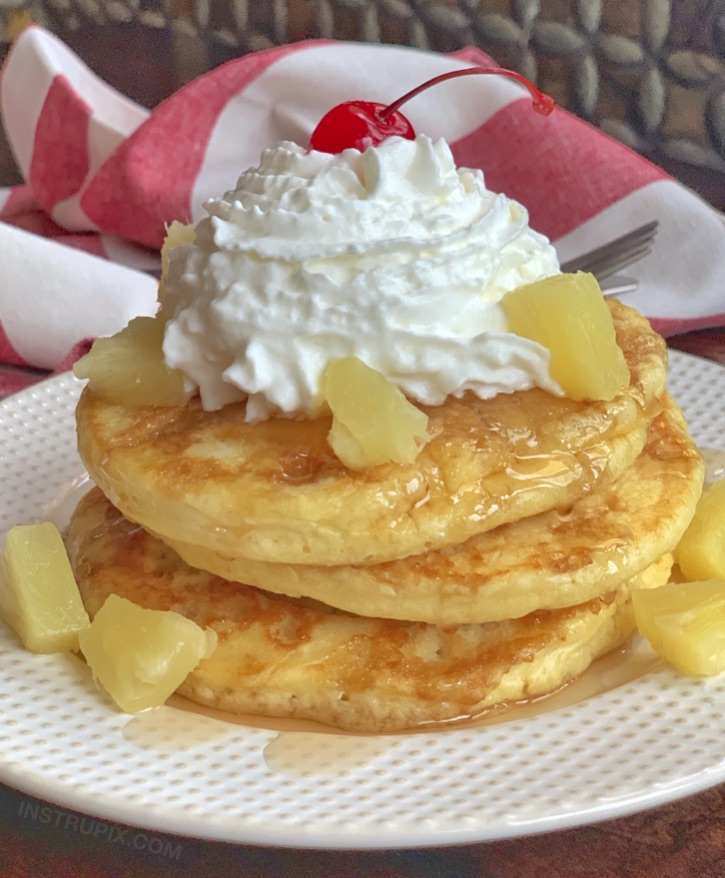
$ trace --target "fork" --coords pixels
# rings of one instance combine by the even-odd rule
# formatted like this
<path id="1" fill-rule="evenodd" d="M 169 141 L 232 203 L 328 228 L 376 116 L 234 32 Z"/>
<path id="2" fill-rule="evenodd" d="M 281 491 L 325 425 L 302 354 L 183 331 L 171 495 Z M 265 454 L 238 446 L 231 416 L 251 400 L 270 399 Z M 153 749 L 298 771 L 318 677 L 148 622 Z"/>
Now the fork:
<path id="1" fill-rule="evenodd" d="M 566 273 L 580 271 L 586 271 L 592 273 L 600 283 L 625 267 L 643 258 L 651 252 L 653 241 L 659 225 L 658 220 L 653 220 L 601 246 L 561 264 L 561 270 Z M 637 282 L 629 278 L 619 278 L 603 286 L 606 295 L 619 294 L 637 289 Z"/>

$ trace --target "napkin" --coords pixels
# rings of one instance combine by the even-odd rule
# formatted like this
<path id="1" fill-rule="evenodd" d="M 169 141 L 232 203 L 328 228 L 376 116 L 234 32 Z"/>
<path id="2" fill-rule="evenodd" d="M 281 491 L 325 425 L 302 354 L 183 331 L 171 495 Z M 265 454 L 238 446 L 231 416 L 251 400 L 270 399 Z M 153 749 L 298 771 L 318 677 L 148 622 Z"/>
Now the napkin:
<path id="1" fill-rule="evenodd" d="M 390 102 L 416 85 L 442 73 L 474 65 L 493 67 L 491 59 L 473 47 L 449 56 L 394 46 L 312 40 L 238 58 L 201 76 L 149 112 L 102 82 L 54 35 L 35 25 L 20 35 L 5 64 L 0 91 L 3 125 L 26 184 L 0 191 L 0 244 L 3 254 L 0 293 L 0 391 L 8 392 L 28 381 L 23 367 L 57 370 L 67 366 L 86 338 L 114 333 L 134 315 L 155 313 L 158 251 L 170 221 L 199 221 L 206 200 L 233 188 L 241 171 L 257 163 L 262 150 L 286 139 L 306 144 L 317 122 L 334 104 L 353 99 Z M 416 131 L 447 139 L 459 165 L 482 168 L 489 189 L 504 192 L 527 206 L 531 225 L 551 238 L 563 261 L 656 217 L 660 223 L 654 254 L 635 267 L 640 290 L 627 298 L 665 334 L 725 324 L 725 225 L 716 211 L 645 159 L 558 107 L 549 118 L 533 113 L 528 92 L 504 77 L 472 76 L 450 81 L 422 93 L 404 108 Z"/>

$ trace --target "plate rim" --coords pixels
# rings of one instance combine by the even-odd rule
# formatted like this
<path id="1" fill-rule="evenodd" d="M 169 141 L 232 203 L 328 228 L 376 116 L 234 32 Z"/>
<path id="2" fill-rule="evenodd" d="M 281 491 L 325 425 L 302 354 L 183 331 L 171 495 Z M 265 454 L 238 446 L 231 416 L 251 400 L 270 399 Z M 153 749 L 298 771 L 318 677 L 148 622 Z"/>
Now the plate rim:
<path id="1" fill-rule="evenodd" d="M 272 822 L 233 828 L 228 819 L 207 819 L 202 827 L 199 815 L 190 815 L 177 808 L 147 803 L 141 805 L 87 789 L 82 783 L 70 786 L 54 778 L 48 778 L 0 753 L 0 781 L 19 792 L 99 818 L 104 818 L 130 826 L 190 838 L 287 848 L 354 850 L 391 850 L 447 846 L 516 838 L 576 827 L 624 816 L 664 804 L 711 787 L 725 780 L 725 749 L 718 764 L 655 786 L 646 792 L 612 799 L 581 810 L 486 826 L 477 824 L 438 831 L 422 823 L 386 835 L 380 827 L 338 826 L 334 833 L 322 826 L 317 833 L 311 833 L 308 825 L 277 825 Z M 84 383 L 64 372 L 0 400 L 0 425 L 8 410 L 29 400 L 54 392 L 71 397 L 77 395 Z M 677 371 L 691 360 L 707 371 L 712 367 L 714 380 L 721 384 L 725 378 L 725 366 L 687 353 L 670 351 L 671 370 Z M 17 652 L 24 652 L 18 643 Z M 0 486 L 0 498 L 5 494 Z M 599 697 L 605 700 L 609 692 Z"/>

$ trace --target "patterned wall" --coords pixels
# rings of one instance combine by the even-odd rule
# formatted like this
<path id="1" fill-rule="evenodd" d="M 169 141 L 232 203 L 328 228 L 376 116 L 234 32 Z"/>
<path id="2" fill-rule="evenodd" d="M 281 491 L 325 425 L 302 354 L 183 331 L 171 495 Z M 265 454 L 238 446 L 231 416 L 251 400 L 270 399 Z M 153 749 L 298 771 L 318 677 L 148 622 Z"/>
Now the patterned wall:
<path id="1" fill-rule="evenodd" d="M 446 52 L 473 43 L 491 53 L 500 63 L 520 70 L 564 105 L 642 153 L 725 173 L 725 0 L 0 0 L 0 14 L 8 40 L 29 17 L 42 22 L 62 35 L 93 26 L 133 24 L 168 34 L 176 85 L 236 55 L 290 41 L 319 37 L 399 43 Z"/>

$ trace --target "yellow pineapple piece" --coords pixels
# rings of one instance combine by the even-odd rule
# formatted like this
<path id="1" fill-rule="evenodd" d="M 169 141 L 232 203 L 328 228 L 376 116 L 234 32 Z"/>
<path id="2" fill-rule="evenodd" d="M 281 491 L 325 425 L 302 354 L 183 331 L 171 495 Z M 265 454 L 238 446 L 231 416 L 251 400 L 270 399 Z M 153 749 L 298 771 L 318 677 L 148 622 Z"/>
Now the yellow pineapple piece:
<path id="1" fill-rule="evenodd" d="M 162 272 L 162 278 L 167 275 L 169 264 L 169 251 L 175 247 L 181 245 L 195 243 L 196 231 L 194 224 L 184 224 L 178 221 L 173 221 L 167 229 L 167 234 L 164 240 L 161 250 Z"/>
<path id="2" fill-rule="evenodd" d="M 630 383 L 630 375 L 623 353 L 616 340 L 612 318 L 596 279 L 590 274 L 580 272 L 575 274 L 561 274 L 519 288 L 507 294 L 502 301 L 511 332 L 539 343 L 551 352 L 551 375 L 569 397 L 576 399 L 610 399 Z"/>
<path id="3" fill-rule="evenodd" d="M 170 406 L 185 404 L 190 394 L 185 388 L 183 373 L 179 370 L 169 368 L 163 359 L 162 346 L 165 321 L 159 317 L 139 317 L 130 321 L 124 329 L 110 338 L 100 338 L 95 341 L 89 353 L 77 361 L 73 369 L 75 376 L 81 379 L 87 378 L 91 389 L 110 403 L 129 406 L 148 405 Z"/>
<path id="4" fill-rule="evenodd" d="M 675 551 L 675 559 L 685 577 L 689 579 L 725 579 L 725 479 L 721 479 L 705 489 L 699 501 L 693 518 L 688 528 L 682 537 Z"/>
<path id="5" fill-rule="evenodd" d="M 427 416 L 408 401 L 399 389 L 378 372 L 370 368 L 357 357 L 346 357 L 330 362 L 324 375 L 323 394 L 333 414 L 333 425 L 327 439 L 338 458 L 350 469 L 360 469 L 388 462 L 411 463 L 427 439 Z"/>
<path id="6" fill-rule="evenodd" d="M 12 527 L 7 535 L 0 560 L 0 617 L 14 629 L 27 649 L 37 653 L 53 653 L 79 649 L 79 632 L 87 628 L 89 623 L 60 533 L 52 523 Z"/>
<path id="7" fill-rule="evenodd" d="M 670 583 L 655 589 L 634 590 L 632 597 L 637 625 L 642 635 L 648 639 L 655 651 L 683 673 L 694 675 L 715 675 L 725 671 L 725 580 L 709 580 L 684 583 Z"/>
<path id="8" fill-rule="evenodd" d="M 328 443 L 340 461 L 349 469 L 360 470 L 372 465 L 369 460 L 364 450 L 353 434 L 338 419 L 333 419 L 333 423 L 328 436 Z"/>
<path id="9" fill-rule="evenodd" d="M 96 339 L 90 352 L 76 363 L 73 371 L 77 378 L 88 378 L 91 389 L 110 402 L 121 405 L 180 405 L 186 403 L 190 394 L 186 391 L 182 371 L 167 367 L 163 359 L 162 346 L 165 324 L 164 314 L 159 314 L 155 318 L 143 317 L 135 318 L 120 332 L 109 338 Z M 195 226 L 173 221 L 169 227 L 161 250 L 162 274 L 159 289 L 159 301 L 164 299 L 164 281 L 169 265 L 169 251 L 178 245 L 194 243 L 196 233 Z"/>
<path id="10" fill-rule="evenodd" d="M 210 656 L 216 647 L 217 635 L 212 629 L 203 629 L 191 620 L 175 612 L 142 608 L 128 600 L 112 594 L 107 599 L 88 628 L 81 633 L 80 647 L 94 676 L 124 712 L 135 713 L 163 704 L 201 660 Z"/>
<path id="11" fill-rule="evenodd" d="M 169 267 L 169 254 L 170 250 L 180 245 L 187 244 L 192 244 L 195 242 L 196 232 L 195 226 L 191 224 L 184 224 L 178 221 L 173 221 L 167 229 L 167 234 L 164 240 L 161 250 L 161 259 L 162 267 L 161 276 L 158 293 L 158 298 L 162 306 L 165 296 L 165 281 Z"/>

